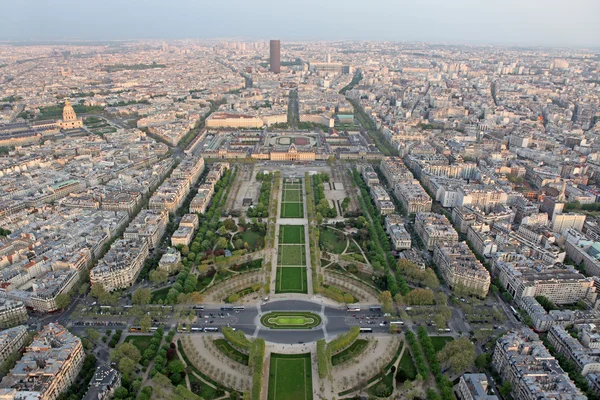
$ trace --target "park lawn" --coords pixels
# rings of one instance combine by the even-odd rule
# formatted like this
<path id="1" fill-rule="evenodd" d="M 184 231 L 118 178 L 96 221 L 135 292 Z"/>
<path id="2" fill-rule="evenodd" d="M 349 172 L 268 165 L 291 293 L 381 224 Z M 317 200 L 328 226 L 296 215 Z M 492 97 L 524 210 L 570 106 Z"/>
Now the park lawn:
<path id="1" fill-rule="evenodd" d="M 249 230 L 244 231 L 246 232 L 241 233 L 241 238 L 245 244 L 247 242 L 251 250 L 257 249 L 256 248 L 256 244 L 258 239 L 262 237 L 263 237 L 260 233 Z M 234 240 L 234 242 L 238 235 L 236 235 L 233 240 Z"/>
<path id="2" fill-rule="evenodd" d="M 390 372 L 382 378 L 380 381 L 367 389 L 367 392 L 372 396 L 378 397 L 376 391 L 377 386 L 379 386 L 382 382 L 386 387 L 388 391 L 389 395 L 391 395 L 393 391 L 394 372 Z M 387 396 L 384 397 L 387 398 Z"/>
<path id="3" fill-rule="evenodd" d="M 147 336 L 131 335 L 126 337 L 124 341 L 126 342 L 130 342 L 132 344 L 139 350 L 141 354 L 143 354 L 145 350 L 149 347 L 152 336 Z"/>
<path id="4" fill-rule="evenodd" d="M 186 371 L 192 388 L 193 390 L 195 387 L 195 383 L 199 384 L 200 390 L 193 393 L 197 395 L 206 400 L 212 400 L 222 396 L 217 393 L 216 389 L 210 386 L 196 377 L 191 371 Z"/>
<path id="5" fill-rule="evenodd" d="M 218 339 L 214 341 L 217 348 L 225 355 L 229 358 L 235 361 L 244 365 L 248 365 L 249 356 L 240 352 L 229 344 L 226 339 Z"/>
<path id="6" fill-rule="evenodd" d="M 291 189 L 285 188 L 287 189 L 284 189 L 283 201 L 286 202 L 301 202 L 302 197 L 302 192 L 300 188 L 298 189 Z"/>
<path id="7" fill-rule="evenodd" d="M 281 225 L 279 235 L 279 243 L 288 244 L 305 244 L 305 233 L 303 225 Z"/>
<path id="8" fill-rule="evenodd" d="M 306 269 L 303 267 L 278 267 L 276 274 L 276 293 L 307 293 L 307 284 Z"/>
<path id="9" fill-rule="evenodd" d="M 351 346 L 339 353 L 333 355 L 331 360 L 333 366 L 340 364 L 349 360 L 360 354 L 366 347 L 368 343 L 368 341 L 364 339 L 357 339 Z"/>
<path id="10" fill-rule="evenodd" d="M 290 355 L 285 355 L 272 353 L 270 362 L 269 383 L 268 400 L 308 400 L 312 399 L 312 375 L 310 354 Z"/>
<path id="11" fill-rule="evenodd" d="M 305 260 L 305 245 L 279 245 L 278 260 L 279 265 L 288 266 L 302 266 L 306 265 Z"/>
<path id="12" fill-rule="evenodd" d="M 151 302 L 154 303 L 158 303 L 159 300 L 163 300 L 163 302 L 166 301 L 168 293 L 170 289 L 170 287 L 165 287 L 165 288 L 152 292 L 152 297 Z"/>
<path id="13" fill-rule="evenodd" d="M 412 381 L 416 378 L 417 372 L 415 365 L 409 350 L 406 348 L 398 366 L 398 370 L 402 369 L 405 373 L 408 379 Z"/>
<path id="14" fill-rule="evenodd" d="M 345 249 L 347 244 L 347 240 L 340 241 L 337 237 L 336 233 L 329 229 L 320 228 L 319 243 L 321 248 L 329 249 L 329 251 L 335 254 L 341 254 Z"/>
<path id="15" fill-rule="evenodd" d="M 303 207 L 302 203 L 282 203 L 281 218 L 302 218 L 304 214 L 303 213 Z"/>
<path id="16" fill-rule="evenodd" d="M 442 350 L 446 343 L 454 340 L 454 338 L 449 336 L 430 336 L 431 341 L 436 353 Z"/>

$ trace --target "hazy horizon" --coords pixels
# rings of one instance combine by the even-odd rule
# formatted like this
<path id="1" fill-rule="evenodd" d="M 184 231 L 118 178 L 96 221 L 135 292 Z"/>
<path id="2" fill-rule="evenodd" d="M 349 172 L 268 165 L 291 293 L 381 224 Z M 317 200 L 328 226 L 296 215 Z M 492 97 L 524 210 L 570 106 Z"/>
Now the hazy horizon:
<path id="1" fill-rule="evenodd" d="M 156 0 L 119 2 L 115 0 L 92 3 L 70 0 L 62 0 L 58 6 L 47 1 L 8 2 L 1 0 L 0 11 L 6 18 L 0 26 L 0 41 L 100 41 L 154 39 L 190 39 L 229 38 L 262 40 L 277 38 L 283 41 L 317 40 L 412 41 L 460 44 L 594 48 L 600 48 L 600 25 L 596 22 L 600 13 L 600 0 L 573 0 L 568 5 L 558 0 L 508 0 L 501 2 L 481 0 L 424 0 L 418 3 L 403 1 L 380 0 L 368 2 L 331 0 L 322 1 L 306 0 L 300 4 L 283 5 L 281 1 L 263 0 L 248 1 L 234 0 L 205 4 L 189 0 L 160 1 Z"/>

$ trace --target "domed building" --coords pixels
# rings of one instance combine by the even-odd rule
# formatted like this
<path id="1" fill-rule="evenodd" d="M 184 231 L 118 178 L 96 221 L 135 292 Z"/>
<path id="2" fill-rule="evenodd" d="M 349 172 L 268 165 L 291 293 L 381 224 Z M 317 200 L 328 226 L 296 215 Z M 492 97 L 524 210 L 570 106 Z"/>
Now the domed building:
<path id="1" fill-rule="evenodd" d="M 63 110 L 63 119 L 57 122 L 60 128 L 64 130 L 82 128 L 83 126 L 83 122 L 81 118 L 77 118 L 76 114 L 73 108 L 68 100 L 66 100 Z"/>

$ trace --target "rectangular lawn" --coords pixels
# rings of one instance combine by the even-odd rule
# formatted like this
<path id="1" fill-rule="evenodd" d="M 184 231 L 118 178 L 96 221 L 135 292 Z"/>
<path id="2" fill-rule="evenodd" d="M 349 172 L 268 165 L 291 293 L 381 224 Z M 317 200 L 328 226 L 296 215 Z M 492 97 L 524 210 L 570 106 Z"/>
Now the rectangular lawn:
<path id="1" fill-rule="evenodd" d="M 295 203 L 282 203 L 281 218 L 302 218 L 304 214 L 303 213 L 303 207 L 302 203 L 298 202 L 299 203 L 293 202 Z"/>
<path id="2" fill-rule="evenodd" d="M 305 260 L 305 245 L 280 245 L 278 255 L 278 264 L 285 266 L 301 266 L 306 265 Z"/>
<path id="3" fill-rule="evenodd" d="M 269 383 L 268 400 L 308 400 L 312 399 L 312 376 L 310 354 L 290 355 L 284 355 L 272 353 L 270 362 Z"/>
<path id="4" fill-rule="evenodd" d="M 288 244 L 304 244 L 305 240 L 305 233 L 303 225 L 280 225 L 279 239 L 279 243 Z"/>
<path id="5" fill-rule="evenodd" d="M 276 293 L 307 293 L 307 285 L 306 268 L 302 267 L 278 267 L 276 273 Z"/>
<path id="6" fill-rule="evenodd" d="M 149 347 L 152 336 L 139 336 L 131 335 L 126 337 L 124 341 L 126 342 L 130 342 L 132 344 L 139 350 L 141 354 L 143 354 L 145 350 Z"/>
<path id="7" fill-rule="evenodd" d="M 283 192 L 283 201 L 286 202 L 302 202 L 302 191 L 299 189 L 289 189 L 285 188 Z"/>

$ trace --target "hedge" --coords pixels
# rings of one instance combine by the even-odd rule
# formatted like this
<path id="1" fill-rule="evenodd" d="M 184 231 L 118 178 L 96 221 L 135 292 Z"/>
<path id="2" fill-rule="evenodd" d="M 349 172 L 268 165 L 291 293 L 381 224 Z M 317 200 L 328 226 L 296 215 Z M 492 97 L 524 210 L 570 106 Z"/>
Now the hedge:
<path id="1" fill-rule="evenodd" d="M 408 330 L 405 332 L 405 336 L 409 345 L 418 373 L 422 376 L 425 381 L 429 374 L 429 372 L 424 360 L 423 355 L 416 340 L 415 334 L 412 331 Z"/>
<path id="2" fill-rule="evenodd" d="M 246 338 L 245 334 L 241 331 L 237 331 L 230 327 L 223 327 L 222 332 L 226 340 L 233 346 L 239 350 L 247 352 L 251 348 L 251 344 L 250 340 Z"/>
<path id="3" fill-rule="evenodd" d="M 264 339 L 256 339 L 251 342 L 249 356 L 249 360 L 252 370 L 252 392 L 251 396 L 252 400 L 260 400 L 261 396 L 262 384 L 262 380 L 264 359 L 265 349 L 266 345 Z"/>
<path id="4" fill-rule="evenodd" d="M 326 345 L 325 339 L 321 339 L 317 341 L 317 353 L 318 369 L 319 377 L 322 379 L 326 378 L 328 374 L 330 358 L 328 349 Z"/>
<path id="5" fill-rule="evenodd" d="M 175 389 L 174 391 L 176 395 L 180 396 L 185 400 L 202 400 L 202 398 L 192 392 L 185 387 L 181 385 L 178 385 Z"/>
<path id="6" fill-rule="evenodd" d="M 437 359 L 435 349 L 425 328 L 421 326 L 418 330 L 418 336 L 422 346 L 425 356 L 429 362 L 430 368 L 436 379 L 436 383 L 442 399 L 445 400 L 454 400 L 452 389 L 453 384 L 447 377 L 442 374 L 440 365 Z"/>
<path id="7" fill-rule="evenodd" d="M 359 326 L 354 326 L 346 333 L 340 335 L 333 340 L 328 344 L 328 352 L 332 355 L 342 351 L 354 343 L 358 337 L 360 330 Z"/>

